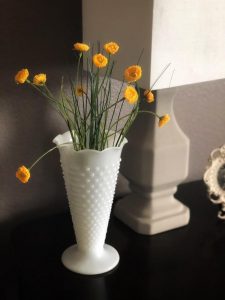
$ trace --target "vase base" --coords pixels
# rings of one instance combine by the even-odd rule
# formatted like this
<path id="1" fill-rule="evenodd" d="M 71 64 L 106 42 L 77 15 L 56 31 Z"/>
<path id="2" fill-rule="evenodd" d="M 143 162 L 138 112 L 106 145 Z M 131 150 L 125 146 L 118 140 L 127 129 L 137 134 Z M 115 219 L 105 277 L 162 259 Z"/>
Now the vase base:
<path id="1" fill-rule="evenodd" d="M 91 255 L 87 253 L 80 251 L 76 245 L 71 246 L 64 251 L 62 255 L 62 262 L 65 267 L 71 271 L 81 274 L 90 275 L 95 275 L 105 273 L 111 270 L 116 267 L 119 262 L 119 255 L 117 251 L 112 246 L 105 244 L 103 251 L 100 255 Z"/>

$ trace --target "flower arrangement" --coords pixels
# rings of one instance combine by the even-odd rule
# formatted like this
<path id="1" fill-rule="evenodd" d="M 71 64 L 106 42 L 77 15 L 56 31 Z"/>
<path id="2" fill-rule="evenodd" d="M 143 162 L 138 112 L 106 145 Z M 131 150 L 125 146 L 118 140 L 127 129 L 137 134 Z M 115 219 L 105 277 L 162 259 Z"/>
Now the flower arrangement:
<path id="1" fill-rule="evenodd" d="M 119 45 L 114 42 L 109 42 L 104 45 L 102 50 L 94 54 L 93 46 L 91 50 L 88 44 L 80 43 L 74 43 L 73 48 L 77 55 L 77 67 L 75 80 L 70 80 L 70 94 L 65 90 L 63 78 L 62 79 L 59 97 L 54 95 L 47 86 L 47 78 L 46 74 L 41 73 L 34 76 L 32 82 L 29 78 L 29 73 L 28 69 L 23 69 L 18 72 L 15 77 L 16 84 L 28 84 L 39 92 L 48 99 L 65 121 L 71 134 L 74 150 L 77 151 L 84 149 L 93 149 L 101 151 L 108 147 L 109 138 L 113 139 L 113 146 L 120 146 L 128 131 L 139 113 L 143 112 L 150 113 L 159 119 L 158 126 L 163 127 L 170 119 L 170 115 L 159 116 L 152 111 L 140 111 L 140 101 L 145 101 L 151 104 L 154 100 L 154 96 L 150 88 L 142 93 L 138 85 L 138 81 L 142 75 L 142 68 L 138 64 L 127 67 L 124 72 L 123 80 L 116 99 L 112 99 L 112 75 L 115 62 L 113 58 L 119 50 Z M 41 156 L 29 169 L 22 165 L 16 172 L 16 176 L 21 182 L 26 183 L 30 178 L 30 171 L 35 164 L 45 155 L 58 147 L 54 147 Z M 123 111 L 125 102 L 132 106 L 130 113 L 124 116 Z M 125 122 L 124 126 L 120 127 L 121 121 Z"/>

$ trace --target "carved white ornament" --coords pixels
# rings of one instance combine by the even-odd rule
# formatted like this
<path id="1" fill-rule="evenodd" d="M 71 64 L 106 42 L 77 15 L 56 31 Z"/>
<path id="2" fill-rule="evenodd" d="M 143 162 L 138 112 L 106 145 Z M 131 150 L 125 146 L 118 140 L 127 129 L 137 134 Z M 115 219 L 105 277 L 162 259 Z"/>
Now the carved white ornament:
<path id="1" fill-rule="evenodd" d="M 218 217 L 221 219 L 225 219 L 225 145 L 224 145 L 220 148 L 215 149 L 211 152 L 206 169 L 203 179 L 206 184 L 208 189 L 209 199 L 215 204 L 221 204 L 221 209 L 218 213 Z M 223 182 L 224 186 L 221 186 Z"/>

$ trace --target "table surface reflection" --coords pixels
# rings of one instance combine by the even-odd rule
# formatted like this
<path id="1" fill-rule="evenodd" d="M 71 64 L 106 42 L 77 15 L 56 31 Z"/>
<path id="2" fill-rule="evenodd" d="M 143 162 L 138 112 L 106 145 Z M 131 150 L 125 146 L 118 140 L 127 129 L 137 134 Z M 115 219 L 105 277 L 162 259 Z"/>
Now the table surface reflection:
<path id="1" fill-rule="evenodd" d="M 170 297 L 182 299 L 190 299 L 194 296 L 202 297 L 206 296 L 221 300 L 224 296 L 225 278 L 225 223 L 217 218 L 218 207 L 214 206 L 207 198 L 206 189 L 202 181 L 180 185 L 176 197 L 191 209 L 190 225 L 153 236 L 146 236 L 135 233 L 115 218 L 111 216 L 106 242 L 115 247 L 120 255 L 120 262 L 117 268 L 107 274 L 95 276 L 86 276 L 73 273 L 64 268 L 61 262 L 61 255 L 65 248 L 74 243 L 74 236 L 70 217 L 68 213 L 50 216 L 21 225 L 14 231 L 13 238 L 14 253 L 16 262 L 15 271 L 17 275 L 19 290 L 19 299 L 23 300 L 64 299 L 94 300 L 147 299 L 164 299 Z"/>

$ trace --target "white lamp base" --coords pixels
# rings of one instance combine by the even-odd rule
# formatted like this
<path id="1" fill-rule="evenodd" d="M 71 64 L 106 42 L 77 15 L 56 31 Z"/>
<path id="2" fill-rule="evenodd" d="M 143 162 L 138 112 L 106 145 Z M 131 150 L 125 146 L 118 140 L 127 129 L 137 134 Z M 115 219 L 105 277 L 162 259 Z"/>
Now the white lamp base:
<path id="1" fill-rule="evenodd" d="M 116 267 L 119 262 L 119 255 L 117 251 L 111 246 L 105 244 L 102 253 L 97 255 L 93 253 L 92 254 L 85 252 L 80 251 L 76 245 L 71 246 L 64 251 L 62 255 L 62 262 L 65 267 L 74 272 L 87 275 L 95 275 L 104 273 L 109 271 Z"/>
<path id="2" fill-rule="evenodd" d="M 171 121 L 162 128 L 158 128 L 158 120 L 143 114 L 137 117 L 128 135 L 129 143 L 124 147 L 121 169 L 121 173 L 128 179 L 131 193 L 116 204 L 115 211 L 115 215 L 122 221 L 138 233 L 151 235 L 180 227 L 188 224 L 190 216 L 189 209 L 173 197 L 179 184 L 187 177 L 188 173 L 190 144 L 188 139 L 179 127 L 176 121 L 173 110 L 173 100 L 175 96 L 176 89 L 164 89 L 155 92 L 156 100 L 150 107 L 160 116 L 165 115 L 167 112 L 171 117 Z M 150 109 L 147 103 L 142 102 L 141 107 L 144 111 Z"/>
<path id="3" fill-rule="evenodd" d="M 119 219 L 135 231 L 141 234 L 152 235 L 187 225 L 189 222 L 190 217 L 190 213 L 189 208 L 184 205 L 172 196 L 163 197 L 155 199 L 146 199 L 134 194 L 131 194 L 118 201 L 115 207 L 114 213 L 118 219 Z"/>

